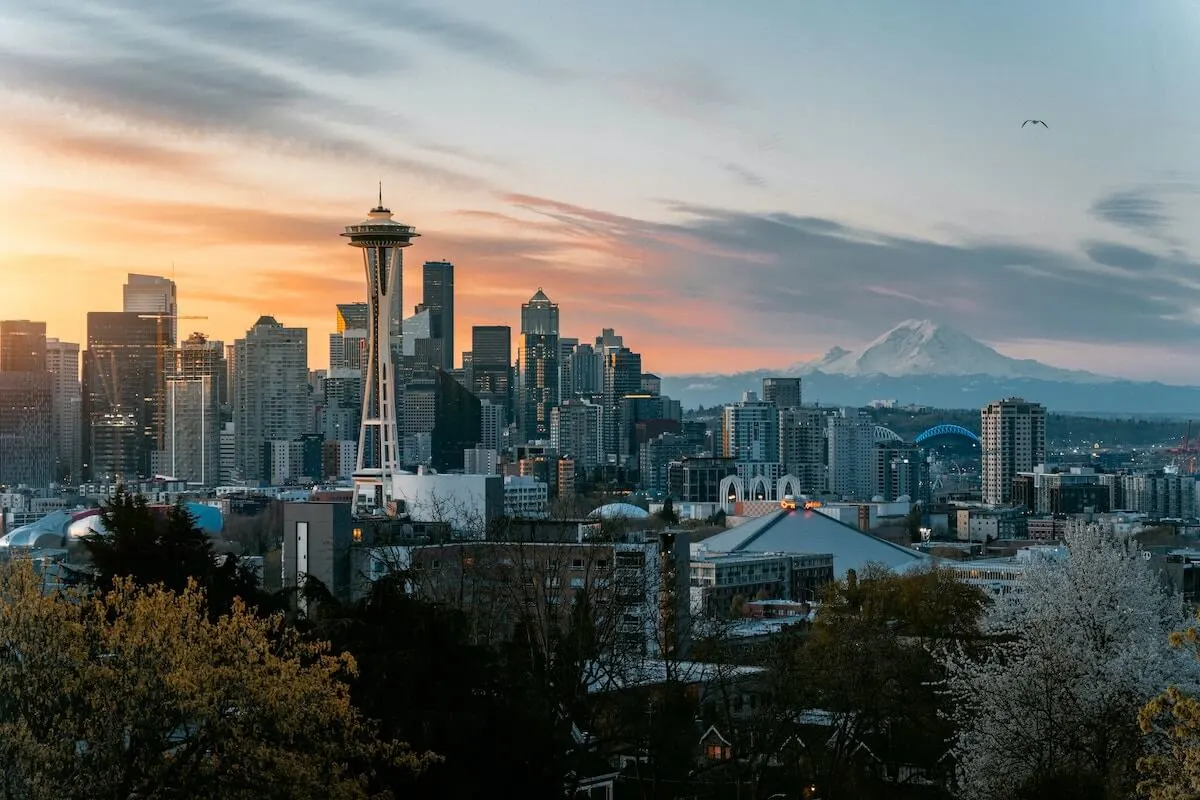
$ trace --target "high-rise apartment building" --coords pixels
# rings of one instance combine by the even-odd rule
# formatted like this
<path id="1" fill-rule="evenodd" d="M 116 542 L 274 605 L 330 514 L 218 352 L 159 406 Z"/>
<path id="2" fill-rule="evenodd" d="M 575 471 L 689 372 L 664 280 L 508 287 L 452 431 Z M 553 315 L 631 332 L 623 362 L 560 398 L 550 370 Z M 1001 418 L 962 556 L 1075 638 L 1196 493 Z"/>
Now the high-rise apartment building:
<path id="1" fill-rule="evenodd" d="M 570 456 L 577 466 L 590 472 L 601 463 L 602 410 L 600 406 L 579 399 L 570 399 L 551 411 L 551 446 L 555 453 L 561 456 Z"/>
<path id="2" fill-rule="evenodd" d="M 87 350 L 83 353 L 82 388 L 82 470 L 85 480 L 100 482 L 128 482 L 151 475 L 151 456 L 155 453 L 157 425 L 161 417 L 160 403 L 162 374 L 158 371 L 163 361 L 160 345 L 159 321 L 134 312 L 89 312 L 87 316 Z"/>
<path id="3" fill-rule="evenodd" d="M 46 350 L 47 344 L 46 323 L 23 320 L 0 321 L 0 371 L 9 372 L 33 372 L 40 373 L 47 371 Z"/>
<path id="4" fill-rule="evenodd" d="M 848 500 L 867 501 L 874 496 L 875 483 L 874 460 L 875 438 L 875 427 L 870 418 L 853 409 L 843 409 L 827 417 L 828 457 L 828 490 L 835 495 Z"/>
<path id="5" fill-rule="evenodd" d="M 550 433 L 550 412 L 559 400 L 559 342 L 559 308 L 540 288 L 521 309 L 521 343 L 519 355 L 520 402 L 518 410 L 521 433 L 526 441 L 548 440 Z"/>
<path id="6" fill-rule="evenodd" d="M 471 374 L 471 389 L 477 397 L 503 409 L 508 420 L 513 419 L 512 376 L 512 332 L 510 326 L 498 325 L 483 325 L 472 327 Z"/>
<path id="7" fill-rule="evenodd" d="M 1035 466 L 1045 462 L 1045 408 L 1040 404 L 1013 397 L 991 403 L 981 410 L 981 434 L 982 499 L 985 504 L 998 505 L 1009 503 L 1012 499 L 1013 481 L 1019 472 L 1032 472 Z"/>
<path id="8" fill-rule="evenodd" d="M 234 419 L 238 445 L 238 469 L 243 480 L 252 481 L 268 480 L 271 470 L 264 458 L 268 442 L 281 440 L 296 441 L 309 430 L 309 406 L 307 329 L 285 327 L 272 317 L 264 315 L 249 329 L 245 338 L 235 341 Z"/>
<path id="9" fill-rule="evenodd" d="M 775 377 L 764 377 L 762 381 L 762 399 L 780 409 L 797 408 L 801 406 L 801 378 Z"/>
<path id="10" fill-rule="evenodd" d="M 756 392 L 745 392 L 742 401 L 725 407 L 723 411 L 721 450 L 719 456 L 739 462 L 776 463 L 780 462 L 779 449 L 779 410 L 772 404 L 759 399 Z"/>
<path id="11" fill-rule="evenodd" d="M 455 321 L 454 302 L 454 264 L 448 261 L 428 261 L 423 264 L 423 294 L 421 308 L 430 312 L 432 325 L 431 337 L 440 341 L 439 355 L 440 360 L 437 366 L 448 372 L 454 368 L 455 343 L 454 330 Z"/>
<path id="12" fill-rule="evenodd" d="M 176 374 L 166 377 L 166 430 L 165 453 L 161 467 L 171 478 L 203 486 L 212 486 L 220 483 L 221 421 L 217 379 L 214 375 L 196 375 L 188 377 Z"/>
<path id="13" fill-rule="evenodd" d="M 801 485 L 800 493 L 817 496 L 828 488 L 826 465 L 827 434 L 826 411 L 818 408 L 785 407 L 779 409 L 779 450 L 784 473 L 792 475 L 799 479 Z"/>
<path id="14" fill-rule="evenodd" d="M 485 448 L 499 452 L 503 449 L 504 441 L 504 433 L 508 425 L 505 407 L 486 400 L 481 400 L 480 445 Z"/>
<path id="15" fill-rule="evenodd" d="M 222 406 L 228 404 L 228 369 L 226 363 L 226 349 L 223 342 L 208 339 L 203 333 L 194 333 L 173 350 L 168 362 L 164 395 L 165 408 L 163 453 L 158 464 L 158 470 L 177 479 L 210 487 L 221 482 L 220 449 L 222 425 Z"/>
<path id="16" fill-rule="evenodd" d="M 77 485 L 81 479 L 82 450 L 81 441 L 82 407 L 82 389 L 80 381 L 80 346 L 76 343 L 64 342 L 54 338 L 46 338 L 46 362 L 51 381 L 51 394 L 52 412 L 51 433 L 56 451 L 56 478 Z"/>
<path id="17" fill-rule="evenodd" d="M 132 314 L 149 314 L 162 315 L 163 344 L 167 347 L 173 347 L 177 341 L 177 318 L 178 314 L 176 285 L 172 280 L 159 276 L 132 274 L 127 275 L 127 281 L 123 288 L 123 311 Z"/>

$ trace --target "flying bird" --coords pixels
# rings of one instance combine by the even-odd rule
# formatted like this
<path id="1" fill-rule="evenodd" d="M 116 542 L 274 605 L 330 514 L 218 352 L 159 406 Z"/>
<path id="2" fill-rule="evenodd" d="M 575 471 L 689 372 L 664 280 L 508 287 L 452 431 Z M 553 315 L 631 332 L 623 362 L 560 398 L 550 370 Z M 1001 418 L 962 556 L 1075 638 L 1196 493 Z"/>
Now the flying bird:
<path id="1" fill-rule="evenodd" d="M 1039 125 L 1039 124 L 1048 129 L 1048 125 L 1044 121 L 1040 120 L 1029 119 L 1024 121 L 1021 127 L 1023 128 L 1029 124 Z"/>

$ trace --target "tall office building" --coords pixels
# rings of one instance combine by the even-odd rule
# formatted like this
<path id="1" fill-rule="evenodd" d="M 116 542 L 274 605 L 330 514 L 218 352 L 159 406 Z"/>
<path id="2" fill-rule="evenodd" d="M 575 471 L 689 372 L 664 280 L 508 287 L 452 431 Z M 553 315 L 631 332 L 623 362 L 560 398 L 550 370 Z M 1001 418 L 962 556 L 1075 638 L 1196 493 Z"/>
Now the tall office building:
<path id="1" fill-rule="evenodd" d="M 363 408 L 360 420 L 359 449 L 354 479 L 355 508 L 372 514 L 387 509 L 391 502 L 400 453 L 397 423 L 397 401 L 402 387 L 396 379 L 396 368 L 402 360 L 401 348 L 403 327 L 403 252 L 419 235 L 414 227 L 396 221 L 380 197 L 379 205 L 370 210 L 366 220 L 346 227 L 342 235 L 349 239 L 349 244 L 362 250 L 367 286 L 368 325 L 366 370 L 363 391 Z"/>
<path id="2" fill-rule="evenodd" d="M 982 499 L 985 504 L 1001 505 L 1012 501 L 1013 481 L 1019 472 L 1032 472 L 1034 467 L 1045 462 L 1046 410 L 1041 404 L 1015 397 L 993 402 L 981 410 Z"/>
<path id="3" fill-rule="evenodd" d="M 797 408 L 801 406 L 801 378 L 765 377 L 762 381 L 762 400 L 780 409 Z"/>
<path id="4" fill-rule="evenodd" d="M 309 431 L 310 401 L 308 378 L 307 330 L 302 328 L 286 328 L 269 315 L 257 320 L 244 339 L 235 341 L 235 377 L 233 385 L 235 429 L 238 449 L 237 465 L 242 479 L 253 482 L 270 479 L 271 470 L 265 456 L 269 442 L 281 440 L 295 441 Z"/>
<path id="5" fill-rule="evenodd" d="M 641 394 L 641 355 L 621 345 L 608 345 L 603 353 L 603 406 L 602 415 L 603 457 L 617 457 L 622 453 L 621 441 L 630 441 L 630 432 L 621 432 L 621 400 L 627 396 Z"/>
<path id="6" fill-rule="evenodd" d="M 454 330 L 455 321 L 454 304 L 454 265 L 448 261 L 428 261 L 423 264 L 423 293 L 421 307 L 431 313 L 431 337 L 441 341 L 439 367 L 448 372 L 454 368 L 455 343 Z"/>
<path id="7" fill-rule="evenodd" d="M 53 479 L 56 458 L 52 436 L 52 397 L 51 376 L 47 370 L 45 324 L 40 322 L 0 321 L 0 483 L 12 486 L 25 485 L 38 488 L 47 486 Z"/>
<path id="8" fill-rule="evenodd" d="M 43 372 L 47 370 L 46 350 L 47 344 L 46 323 L 23 320 L 0 321 L 0 371 L 11 372 Z"/>
<path id="9" fill-rule="evenodd" d="M 82 470 L 85 480 L 100 482 L 129 482 L 151 475 L 151 458 L 156 449 L 156 429 L 162 413 L 157 403 L 162 399 L 160 366 L 162 361 L 158 320 L 133 312 L 89 312 L 87 316 L 87 350 L 83 353 L 82 410 Z"/>
<path id="10" fill-rule="evenodd" d="M 82 450 L 81 443 L 82 403 L 82 389 L 80 381 L 80 346 L 76 343 L 65 342 L 49 337 L 46 341 L 46 354 L 47 370 L 51 377 L 51 398 L 52 410 L 51 433 L 56 451 L 56 479 L 77 485 L 81 479 Z"/>
<path id="11" fill-rule="evenodd" d="M 470 388 L 477 397 L 503 409 L 507 421 L 512 419 L 513 396 L 512 387 L 512 334 L 510 326 L 498 325 L 476 325 L 472 329 L 471 374 Z"/>
<path id="12" fill-rule="evenodd" d="M 574 396 L 573 359 L 574 350 L 580 344 L 577 337 L 559 337 L 559 377 L 558 381 L 559 391 L 559 398 L 557 402 L 561 403 Z"/>
<path id="13" fill-rule="evenodd" d="M 127 281 L 123 288 L 123 312 L 135 314 L 157 314 L 162 316 L 164 342 L 167 347 L 173 347 L 177 341 L 177 317 L 178 313 L 175 281 L 159 276 L 132 274 L 127 275 Z"/>
<path id="14" fill-rule="evenodd" d="M 604 374 L 603 353 L 588 343 L 580 343 L 575 347 L 571 356 L 570 376 L 572 384 L 569 388 L 572 396 L 584 399 L 598 398 L 604 391 Z"/>
<path id="15" fill-rule="evenodd" d="M 521 309 L 521 341 L 518 359 L 520 388 L 519 421 L 522 435 L 526 441 L 548 440 L 550 433 L 550 411 L 558 403 L 559 308 L 540 288 Z"/>

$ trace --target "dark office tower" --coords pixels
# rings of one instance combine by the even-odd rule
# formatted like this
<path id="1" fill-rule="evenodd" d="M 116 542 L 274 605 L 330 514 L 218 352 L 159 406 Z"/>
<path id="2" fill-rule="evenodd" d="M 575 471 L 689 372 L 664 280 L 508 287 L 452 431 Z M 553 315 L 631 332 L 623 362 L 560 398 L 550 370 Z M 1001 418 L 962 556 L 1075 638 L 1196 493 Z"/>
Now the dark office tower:
<path id="1" fill-rule="evenodd" d="M 464 450 L 475 447 L 481 439 L 481 403 L 478 398 L 462 386 L 447 373 L 439 370 L 436 374 L 437 391 L 435 417 L 431 438 L 432 465 L 436 469 L 444 471 L 464 469 Z"/>
<path id="2" fill-rule="evenodd" d="M 448 372 L 453 369 L 455 349 L 454 342 L 454 265 L 448 261 L 428 261 L 423 264 L 423 298 L 422 307 L 431 311 L 431 337 L 441 340 L 441 368 Z"/>
<path id="3" fill-rule="evenodd" d="M 763 401 L 772 405 L 779 409 L 796 408 L 801 407 L 801 378 L 767 377 L 762 379 L 762 397 Z"/>
<path id="4" fill-rule="evenodd" d="M 550 440 L 551 411 L 558 401 L 559 319 L 559 306 L 551 301 L 540 287 L 527 304 L 522 305 L 521 318 L 522 322 L 519 355 L 520 402 L 518 409 L 520 416 L 520 429 L 526 441 Z"/>
<path id="5" fill-rule="evenodd" d="M 641 391 L 641 355 L 625 347 L 609 346 L 604 355 L 603 378 L 603 417 L 602 424 L 605 456 L 618 456 L 621 451 L 620 444 L 621 400 L 629 395 L 638 395 Z"/>
<path id="6" fill-rule="evenodd" d="M 502 324 L 472 327 L 471 376 L 471 389 L 476 396 L 504 409 L 507 420 L 512 418 L 512 357 L 511 328 Z"/>
<path id="7" fill-rule="evenodd" d="M 46 345 L 46 323 L 20 320 L 18 321 L 0 321 L 0 371 L 9 372 L 30 372 L 41 373 L 47 371 Z"/>
<path id="8" fill-rule="evenodd" d="M 163 355 L 159 351 L 159 320 L 133 312 L 89 312 L 87 318 L 87 348 L 83 357 L 83 442 L 83 471 L 86 479 L 99 482 L 130 482 L 149 475 L 156 438 L 156 423 L 160 416 L 155 400 L 163 395 L 159 390 L 162 375 L 157 372 Z"/>

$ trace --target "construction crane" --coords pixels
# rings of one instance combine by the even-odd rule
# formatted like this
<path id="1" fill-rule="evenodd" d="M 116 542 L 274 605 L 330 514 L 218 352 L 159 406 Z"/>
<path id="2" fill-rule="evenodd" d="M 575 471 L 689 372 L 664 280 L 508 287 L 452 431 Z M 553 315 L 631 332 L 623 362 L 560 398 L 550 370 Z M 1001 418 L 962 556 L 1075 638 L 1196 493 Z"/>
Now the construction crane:
<path id="1" fill-rule="evenodd" d="M 206 320 L 208 316 L 198 315 L 185 315 L 161 313 L 146 313 L 137 315 L 141 319 L 157 319 L 156 338 L 156 364 L 155 385 L 156 401 L 155 420 L 156 448 L 160 451 L 165 450 L 165 399 L 166 355 L 167 345 L 164 330 L 164 320 Z"/>
<path id="2" fill-rule="evenodd" d="M 1181 446 L 1166 449 L 1167 453 L 1181 457 L 1176 459 L 1176 463 L 1181 466 L 1181 470 L 1184 474 L 1191 475 L 1196 473 L 1197 455 L 1200 451 L 1200 436 L 1194 442 L 1191 435 L 1192 429 L 1192 421 L 1188 420 Z"/>

